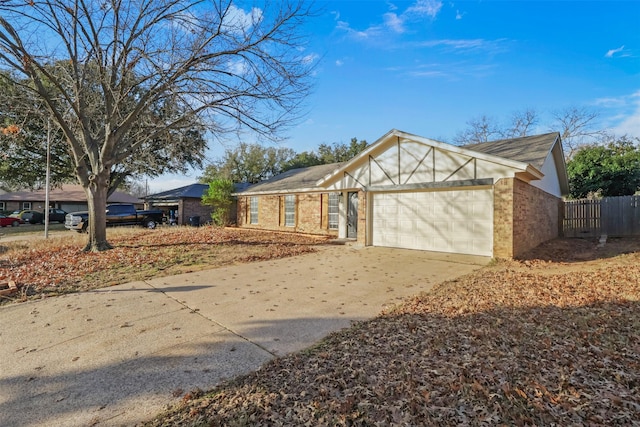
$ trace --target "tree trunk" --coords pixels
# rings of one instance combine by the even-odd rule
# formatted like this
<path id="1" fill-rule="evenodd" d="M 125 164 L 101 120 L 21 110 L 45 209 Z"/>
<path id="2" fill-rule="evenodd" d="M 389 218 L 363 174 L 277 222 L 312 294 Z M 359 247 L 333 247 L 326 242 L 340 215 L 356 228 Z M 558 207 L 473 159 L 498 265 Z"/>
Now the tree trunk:
<path id="1" fill-rule="evenodd" d="M 107 196 L 109 185 L 109 168 L 106 173 L 101 173 L 98 175 L 93 175 L 85 189 L 87 197 L 89 216 L 88 230 L 89 239 L 84 251 L 97 252 L 108 250 L 113 248 L 107 240 L 106 231 L 106 214 Z"/>

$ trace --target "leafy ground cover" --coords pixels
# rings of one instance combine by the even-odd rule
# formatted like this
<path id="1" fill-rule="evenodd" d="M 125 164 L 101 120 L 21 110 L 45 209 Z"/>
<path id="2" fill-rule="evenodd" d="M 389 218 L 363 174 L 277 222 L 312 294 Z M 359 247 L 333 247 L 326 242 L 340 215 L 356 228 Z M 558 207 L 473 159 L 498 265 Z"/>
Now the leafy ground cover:
<path id="1" fill-rule="evenodd" d="M 0 303 L 98 288 L 118 284 L 233 264 L 291 256 L 313 251 L 313 245 L 323 242 L 325 238 L 283 233 L 272 233 L 248 230 L 210 227 L 164 227 L 156 230 L 133 228 L 109 229 L 108 237 L 115 249 L 99 253 L 88 253 L 80 251 L 86 242 L 86 236 L 70 232 L 62 236 L 49 239 L 28 239 L 3 243 L 0 239 L 0 279 L 16 281 L 21 293 L 10 298 L 4 296 Z"/>
<path id="2" fill-rule="evenodd" d="M 224 384 L 206 393 L 197 389 L 183 397 L 175 407 L 149 424 L 153 426 L 256 425 L 364 425 L 368 426 L 451 425 L 640 425 L 640 239 L 613 239 L 603 247 L 590 240 L 555 240 L 529 253 L 522 260 L 499 262 L 455 281 L 441 284 L 428 294 L 419 295 L 372 320 L 333 334 L 312 349 L 270 361 L 256 372 Z"/>

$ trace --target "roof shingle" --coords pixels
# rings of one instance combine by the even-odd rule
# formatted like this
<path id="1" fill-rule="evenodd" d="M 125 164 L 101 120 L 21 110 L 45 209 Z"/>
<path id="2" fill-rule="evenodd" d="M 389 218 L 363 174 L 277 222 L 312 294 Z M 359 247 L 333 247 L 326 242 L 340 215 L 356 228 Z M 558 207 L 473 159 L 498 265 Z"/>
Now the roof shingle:
<path id="1" fill-rule="evenodd" d="M 467 145 L 460 147 L 482 153 L 517 161 L 528 164 L 540 170 L 559 135 L 556 131 L 546 134 L 513 138 Z"/>
<path id="2" fill-rule="evenodd" d="M 305 168 L 292 169 L 260 183 L 251 186 L 243 193 L 253 193 L 278 192 L 294 190 L 322 189 L 316 185 L 316 182 L 339 167 L 341 163 L 331 163 L 333 164 L 318 165 Z"/>

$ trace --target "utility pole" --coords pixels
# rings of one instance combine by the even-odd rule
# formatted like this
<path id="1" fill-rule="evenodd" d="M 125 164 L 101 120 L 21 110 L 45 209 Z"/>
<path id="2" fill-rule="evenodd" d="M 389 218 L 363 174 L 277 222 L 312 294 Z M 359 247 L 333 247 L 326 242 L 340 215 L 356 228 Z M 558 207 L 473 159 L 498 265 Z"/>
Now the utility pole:
<path id="1" fill-rule="evenodd" d="M 45 191 L 45 200 L 44 223 L 44 236 L 46 240 L 48 238 L 49 220 L 49 215 L 50 177 L 50 135 L 51 131 L 50 126 L 50 119 L 48 119 L 47 124 L 47 130 L 46 153 L 46 168 Z"/>

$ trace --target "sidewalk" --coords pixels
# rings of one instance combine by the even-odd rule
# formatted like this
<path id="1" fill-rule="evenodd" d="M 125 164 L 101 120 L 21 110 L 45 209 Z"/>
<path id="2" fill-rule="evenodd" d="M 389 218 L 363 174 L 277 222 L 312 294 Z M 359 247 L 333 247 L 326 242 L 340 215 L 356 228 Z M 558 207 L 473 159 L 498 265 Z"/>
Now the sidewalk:
<path id="1" fill-rule="evenodd" d="M 0 307 L 0 426 L 40 426 L 132 425 L 150 418 L 194 388 L 209 389 L 224 380 L 256 369 L 272 358 L 308 347 L 333 331 L 350 326 L 352 322 L 374 317 L 385 307 L 399 303 L 407 297 L 429 289 L 435 284 L 470 272 L 487 263 L 489 258 L 370 247 L 329 246 L 316 253 L 276 260 L 246 264 L 122 285 L 95 291 Z"/>

